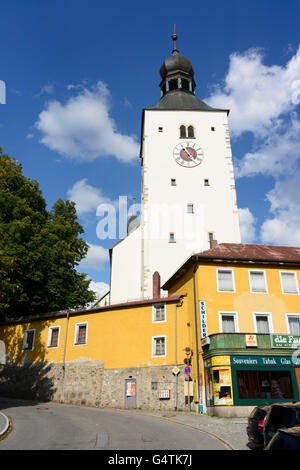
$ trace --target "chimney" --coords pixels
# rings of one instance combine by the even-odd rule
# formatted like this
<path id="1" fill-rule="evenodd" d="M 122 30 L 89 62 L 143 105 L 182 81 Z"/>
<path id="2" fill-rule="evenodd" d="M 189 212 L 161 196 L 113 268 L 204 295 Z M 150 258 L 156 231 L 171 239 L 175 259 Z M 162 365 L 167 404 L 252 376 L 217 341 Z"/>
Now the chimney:
<path id="1" fill-rule="evenodd" d="M 153 275 L 153 298 L 160 298 L 160 274 L 156 271 Z"/>
<path id="2" fill-rule="evenodd" d="M 211 249 L 215 248 L 218 244 L 217 240 L 210 240 L 210 249 Z"/>

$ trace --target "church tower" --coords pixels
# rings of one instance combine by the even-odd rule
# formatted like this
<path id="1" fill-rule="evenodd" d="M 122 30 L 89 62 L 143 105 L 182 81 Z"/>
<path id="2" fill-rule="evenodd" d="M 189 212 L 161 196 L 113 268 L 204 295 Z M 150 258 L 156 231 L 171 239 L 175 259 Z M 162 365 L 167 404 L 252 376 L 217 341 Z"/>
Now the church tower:
<path id="1" fill-rule="evenodd" d="M 161 80 L 160 84 L 161 98 L 154 106 L 143 109 L 142 118 L 141 146 L 142 186 L 140 224 L 130 231 L 124 240 L 111 249 L 111 302 L 140 298 L 152 297 L 152 279 L 155 272 L 159 273 L 162 285 L 191 254 L 209 249 L 211 241 L 240 243 L 240 234 L 233 167 L 228 124 L 228 109 L 214 109 L 195 96 L 194 70 L 189 59 L 179 54 L 176 45 L 177 35 L 173 34 L 172 38 L 174 43 L 172 55 L 165 59 L 160 69 Z M 123 287 L 124 277 L 131 279 Z"/>

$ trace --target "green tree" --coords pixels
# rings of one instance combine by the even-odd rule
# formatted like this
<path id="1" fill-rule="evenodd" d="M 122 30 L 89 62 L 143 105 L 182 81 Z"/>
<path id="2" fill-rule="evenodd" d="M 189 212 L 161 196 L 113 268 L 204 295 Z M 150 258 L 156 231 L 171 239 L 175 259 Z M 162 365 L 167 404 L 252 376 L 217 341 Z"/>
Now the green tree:
<path id="1" fill-rule="evenodd" d="M 53 206 L 51 211 L 46 211 L 46 203 L 43 197 L 37 181 L 29 179 L 22 174 L 22 166 L 14 159 L 4 154 L 0 146 L 0 317 L 16 317 L 68 309 L 81 308 L 95 300 L 95 293 L 89 290 L 89 281 L 86 274 L 77 272 L 76 267 L 86 255 L 88 250 L 88 245 L 79 235 L 83 233 L 83 227 L 79 224 L 74 202 L 59 199 Z"/>

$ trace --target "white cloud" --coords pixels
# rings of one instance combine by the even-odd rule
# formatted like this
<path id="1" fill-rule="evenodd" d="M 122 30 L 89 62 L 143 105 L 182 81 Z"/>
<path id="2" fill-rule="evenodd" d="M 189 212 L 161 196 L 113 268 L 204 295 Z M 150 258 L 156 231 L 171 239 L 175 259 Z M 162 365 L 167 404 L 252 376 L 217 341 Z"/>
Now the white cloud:
<path id="1" fill-rule="evenodd" d="M 40 92 L 35 96 L 40 96 L 46 94 L 53 94 L 54 92 L 54 88 L 55 84 L 53 83 L 48 83 L 40 88 Z"/>
<path id="2" fill-rule="evenodd" d="M 242 243 L 254 243 L 255 241 L 255 228 L 256 220 L 249 209 L 247 208 L 242 208 L 238 209 L 240 228 L 241 235 L 241 239 Z"/>
<path id="3" fill-rule="evenodd" d="M 90 287 L 89 287 L 91 291 L 95 292 L 98 300 L 104 296 L 109 290 L 109 285 L 103 282 L 97 282 L 91 281 L 90 283 Z"/>
<path id="4" fill-rule="evenodd" d="M 76 182 L 67 192 L 68 198 L 76 203 L 76 210 L 79 216 L 96 210 L 99 205 L 103 203 L 108 204 L 115 204 L 108 198 L 103 196 L 100 189 L 92 186 L 87 183 L 87 179 L 85 178 Z"/>
<path id="5" fill-rule="evenodd" d="M 139 147 L 136 137 L 123 135 L 118 132 L 114 120 L 109 116 L 110 104 L 110 93 L 105 83 L 99 81 L 94 88 L 90 90 L 82 86 L 76 96 L 72 96 L 67 102 L 63 104 L 56 100 L 50 101 L 45 109 L 40 113 L 35 126 L 42 134 L 41 143 L 62 155 L 82 161 L 92 161 L 99 157 L 112 156 L 123 162 L 130 162 L 137 158 L 139 151 Z M 76 85 L 69 88 L 77 89 Z"/>
<path id="6" fill-rule="evenodd" d="M 300 179 L 300 170 L 298 169 L 292 177 L 281 181 L 277 181 L 274 188 L 267 194 L 267 198 L 271 205 L 270 210 L 272 217 L 267 219 L 262 225 L 261 230 L 261 236 L 262 242 L 276 244 L 300 246 L 300 187 L 299 183 Z"/>
<path id="7" fill-rule="evenodd" d="M 295 167 L 300 159 L 300 123 L 295 112 L 288 121 L 279 124 L 269 131 L 269 135 L 258 145 L 256 150 L 251 152 L 247 152 L 241 161 L 237 162 L 236 177 L 251 176 L 258 174 L 270 175 L 276 178 L 281 175 L 286 175 L 294 172 Z"/>
<path id="8" fill-rule="evenodd" d="M 107 250 L 100 246 L 91 244 L 89 242 L 89 249 L 86 258 L 83 259 L 80 263 L 80 268 L 85 269 L 94 269 L 98 271 L 102 270 L 105 264 L 109 259 L 109 255 Z"/>
<path id="9" fill-rule="evenodd" d="M 238 136 L 247 131 L 252 132 L 259 136 L 265 136 L 272 127 L 280 115 L 292 111 L 297 103 L 295 97 L 297 93 L 296 87 L 300 74 L 300 46 L 295 55 L 283 66 L 273 65 L 269 66 L 264 64 L 262 51 L 258 49 L 252 49 L 242 53 L 233 53 L 230 57 L 229 69 L 222 86 L 216 86 L 211 96 L 203 100 L 215 108 L 230 108 L 229 120 L 232 136 Z"/>

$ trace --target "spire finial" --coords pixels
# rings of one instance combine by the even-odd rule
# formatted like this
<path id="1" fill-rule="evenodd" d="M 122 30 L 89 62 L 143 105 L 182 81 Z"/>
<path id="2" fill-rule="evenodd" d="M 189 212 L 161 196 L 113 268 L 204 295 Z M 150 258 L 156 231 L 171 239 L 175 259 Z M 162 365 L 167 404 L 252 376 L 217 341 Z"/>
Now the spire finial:
<path id="1" fill-rule="evenodd" d="M 180 51 L 178 51 L 176 45 L 176 41 L 178 38 L 177 34 L 176 33 L 176 24 L 174 24 L 174 33 L 172 35 L 173 44 L 173 48 L 172 55 L 176 54 Z"/>

